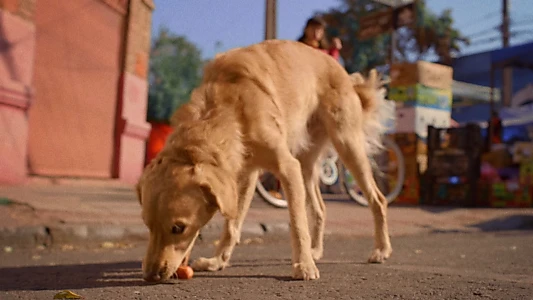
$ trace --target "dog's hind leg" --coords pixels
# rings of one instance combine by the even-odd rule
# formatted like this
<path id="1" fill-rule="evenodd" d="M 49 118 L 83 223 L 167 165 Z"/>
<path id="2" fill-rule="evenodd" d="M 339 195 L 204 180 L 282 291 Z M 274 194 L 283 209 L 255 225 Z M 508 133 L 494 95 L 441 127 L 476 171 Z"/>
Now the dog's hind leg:
<path id="1" fill-rule="evenodd" d="M 354 130 L 344 130 L 332 132 L 332 140 L 344 164 L 354 176 L 364 194 L 367 199 L 374 218 L 375 238 L 374 249 L 368 261 L 375 263 L 381 263 L 389 257 L 392 251 L 388 230 L 387 219 L 387 201 L 385 197 L 379 189 L 374 179 L 370 162 L 364 147 L 365 143 L 364 135 Z"/>
<path id="2" fill-rule="evenodd" d="M 326 218 L 325 206 L 319 186 L 319 166 L 317 163 L 320 158 L 320 154 L 323 152 L 324 146 L 327 140 L 327 136 L 321 124 L 316 124 L 319 125 L 310 127 L 310 134 L 313 145 L 298 156 L 301 166 L 304 183 L 306 190 L 306 202 L 309 214 L 309 222 L 311 237 L 311 249 L 313 260 L 319 260 L 323 255 L 323 240 Z"/>
<path id="3" fill-rule="evenodd" d="M 217 248 L 215 254 L 212 258 L 200 258 L 193 262 L 192 266 L 194 270 L 201 271 L 215 271 L 223 269 L 229 265 L 229 261 L 235 246 L 240 242 L 241 231 L 244 220 L 252 201 L 256 185 L 258 174 L 257 170 L 248 170 L 240 176 L 239 181 L 238 215 L 236 219 L 227 219 Z"/>
<path id="4" fill-rule="evenodd" d="M 376 263 L 382 263 L 391 255 L 392 251 L 388 230 L 387 219 L 387 201 L 385 197 L 379 189 L 374 179 L 370 162 L 366 152 L 366 138 L 363 130 L 364 120 L 361 107 L 352 99 L 346 98 L 332 104 L 326 103 L 327 106 L 322 110 L 326 129 L 342 161 L 355 178 L 368 201 L 374 220 L 374 234 L 375 238 L 374 249 L 368 261 Z"/>

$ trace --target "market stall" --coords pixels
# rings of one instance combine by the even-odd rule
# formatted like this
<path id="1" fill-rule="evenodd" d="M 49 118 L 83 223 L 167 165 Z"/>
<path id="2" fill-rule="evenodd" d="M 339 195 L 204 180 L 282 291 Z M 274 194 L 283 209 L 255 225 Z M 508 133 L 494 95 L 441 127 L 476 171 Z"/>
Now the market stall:
<path id="1" fill-rule="evenodd" d="M 475 103 L 471 105 L 458 105 L 454 110 L 454 116 L 461 124 L 476 123 L 481 127 L 484 136 L 491 135 L 488 125 L 491 112 L 495 112 L 502 124 L 501 142 L 495 142 L 490 138 L 485 139 L 488 150 L 481 156 L 481 169 L 478 192 L 478 206 L 501 207 L 531 207 L 533 195 L 533 101 L 530 90 L 533 77 L 533 43 L 521 45 L 478 54 L 459 59 L 454 66 L 454 77 L 467 82 L 485 85 L 491 90 L 489 103 Z M 500 93 L 498 89 L 502 87 L 502 70 L 509 67 L 513 69 L 512 87 L 513 95 L 510 107 L 502 107 L 500 99 Z M 479 93 L 486 96 L 486 89 Z"/>

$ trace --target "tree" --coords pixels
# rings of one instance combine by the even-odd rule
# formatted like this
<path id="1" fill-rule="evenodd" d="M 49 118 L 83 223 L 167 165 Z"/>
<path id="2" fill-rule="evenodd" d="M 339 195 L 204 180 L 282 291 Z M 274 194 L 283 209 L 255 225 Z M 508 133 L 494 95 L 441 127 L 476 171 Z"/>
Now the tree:
<path id="1" fill-rule="evenodd" d="M 328 36 L 339 36 L 343 42 L 343 47 L 341 54 L 348 72 L 365 71 L 371 68 L 389 63 L 391 39 L 390 33 L 366 40 L 359 40 L 357 37 L 359 29 L 359 20 L 363 17 L 381 10 L 387 9 L 387 7 L 371 0 L 341 0 L 341 5 L 328 11 L 318 13 L 328 22 Z M 413 61 L 422 59 L 430 54 L 437 54 L 440 63 L 450 64 L 453 56 L 460 52 L 462 45 L 469 45 L 469 40 L 462 35 L 459 30 L 453 28 L 453 21 L 450 10 L 443 11 L 441 15 L 437 15 L 427 9 L 425 2 L 421 0 L 416 3 L 417 7 L 417 24 L 411 28 L 402 28 L 396 31 L 397 35 L 395 46 L 396 50 L 393 54 L 395 61 Z"/>
<path id="2" fill-rule="evenodd" d="M 198 84 L 200 80 L 203 63 L 200 50 L 192 43 L 188 41 L 185 37 L 176 35 L 172 33 L 166 28 L 162 28 L 152 43 L 150 62 L 148 108 L 147 117 L 147 121 L 168 122 L 174 111 L 181 105 L 189 100 L 190 93 Z"/>

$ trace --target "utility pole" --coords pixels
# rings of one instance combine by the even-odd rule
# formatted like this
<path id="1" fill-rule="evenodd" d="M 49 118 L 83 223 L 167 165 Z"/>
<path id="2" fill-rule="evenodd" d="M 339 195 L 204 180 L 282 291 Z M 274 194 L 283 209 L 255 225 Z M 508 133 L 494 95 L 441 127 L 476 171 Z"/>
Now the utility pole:
<path id="1" fill-rule="evenodd" d="M 510 30 L 509 25 L 510 27 L 509 6 L 509 1 L 507 0 L 502 0 L 502 29 L 502 39 L 503 47 L 505 48 L 509 46 L 510 34 Z"/>
<path id="2" fill-rule="evenodd" d="M 503 48 L 509 47 L 510 41 L 510 19 L 509 12 L 510 0 L 502 0 L 502 25 L 501 29 L 502 33 L 502 44 Z M 503 87 L 503 106 L 511 106 L 512 90 L 512 67 L 505 67 L 503 71 L 503 81 L 502 79 Z"/>
<path id="3" fill-rule="evenodd" d="M 394 23 L 393 26 L 391 33 L 391 42 L 389 52 L 389 69 L 393 67 L 392 66 L 394 63 L 394 57 L 396 49 L 396 45 L 397 39 L 396 30 L 394 27 Z M 395 9 L 398 5 L 399 0 L 394 0 L 393 5 L 393 9 Z"/>
<path id="4" fill-rule="evenodd" d="M 276 9 L 277 3 L 276 5 L 277 0 L 266 0 L 265 21 L 265 35 L 264 39 L 266 40 L 271 39 L 275 39 L 277 35 L 276 30 L 276 18 L 277 20 L 276 13 Z"/>

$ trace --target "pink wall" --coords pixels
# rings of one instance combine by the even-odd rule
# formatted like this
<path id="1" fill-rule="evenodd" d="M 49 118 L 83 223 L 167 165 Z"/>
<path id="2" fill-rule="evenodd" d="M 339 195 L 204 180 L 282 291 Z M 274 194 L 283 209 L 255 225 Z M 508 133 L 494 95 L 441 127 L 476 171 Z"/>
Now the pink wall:
<path id="1" fill-rule="evenodd" d="M 34 12 L 35 25 L 11 13 L 0 10 L 0 183 L 17 183 L 23 181 L 28 174 L 55 176 L 118 178 L 125 182 L 136 182 L 142 171 L 145 154 L 145 143 L 150 131 L 150 126 L 146 121 L 147 92 L 146 69 L 147 59 L 141 60 L 141 75 L 124 72 L 126 4 L 125 0 L 118 5 L 112 0 L 78 0 L 74 1 L 52 0 L 38 0 Z M 18 6 L 14 5 L 12 9 L 16 11 Z M 141 53 L 135 57 L 146 55 Z"/>
<path id="2" fill-rule="evenodd" d="M 35 29 L 34 25 L 10 13 L 0 10 L 0 183 L 18 183 L 25 180 L 27 172 L 26 162 L 27 152 L 27 141 L 28 129 L 26 113 L 32 99 L 32 90 L 31 83 L 34 57 L 35 37 Z"/>
<path id="3" fill-rule="evenodd" d="M 39 33 L 36 40 L 35 81 L 35 102 L 29 113 L 30 130 L 29 135 L 29 163 L 31 173 L 40 175 L 94 177 L 110 178 L 112 174 L 116 107 L 121 69 L 124 16 L 101 1 L 88 0 L 65 1 L 61 0 L 37 1 L 35 22 Z"/>

